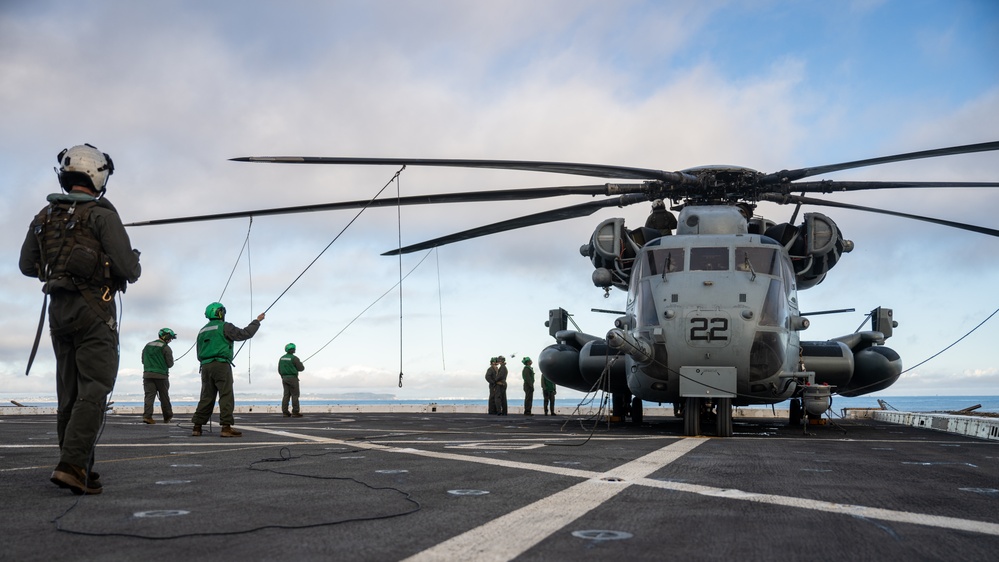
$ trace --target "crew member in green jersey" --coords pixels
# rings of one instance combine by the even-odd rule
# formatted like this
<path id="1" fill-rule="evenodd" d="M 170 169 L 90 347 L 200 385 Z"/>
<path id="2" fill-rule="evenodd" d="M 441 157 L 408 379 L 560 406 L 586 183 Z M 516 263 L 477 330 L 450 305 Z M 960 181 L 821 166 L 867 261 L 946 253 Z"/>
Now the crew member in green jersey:
<path id="1" fill-rule="evenodd" d="M 283 390 L 282 411 L 284 417 L 302 417 L 300 410 L 300 390 L 298 373 L 304 371 L 304 365 L 295 354 L 297 346 L 293 343 L 289 343 L 285 347 L 286 354 L 281 357 L 278 364 L 278 371 L 282 381 Z M 289 413 L 289 399 L 291 403 L 291 410 Z"/>
<path id="2" fill-rule="evenodd" d="M 542 375 L 541 379 L 541 383 L 543 395 L 543 404 L 545 415 L 556 415 L 555 404 L 556 386 L 554 382 Z"/>
<path id="3" fill-rule="evenodd" d="M 266 316 L 262 313 L 245 328 L 239 328 L 231 323 L 225 321 L 226 308 L 220 302 L 214 302 L 206 307 L 205 316 L 210 320 L 199 332 L 197 338 L 197 355 L 201 365 L 202 390 L 196 411 L 192 417 L 193 429 L 192 436 L 202 436 L 202 426 L 210 420 L 217 396 L 219 405 L 219 417 L 222 428 L 220 436 L 224 438 L 233 437 L 241 437 L 242 433 L 233 428 L 234 419 L 233 415 L 234 403 L 232 366 L 234 341 L 242 341 L 252 338 L 258 330 L 261 322 Z"/>
<path id="4" fill-rule="evenodd" d="M 173 416 L 172 407 L 169 396 L 169 370 L 174 364 L 173 352 L 168 344 L 178 336 L 169 328 L 163 328 L 158 333 L 158 338 L 146 344 L 142 352 L 144 401 L 143 422 L 147 424 L 156 424 L 153 418 L 154 402 L 158 394 L 164 423 L 169 423 Z"/>
<path id="5" fill-rule="evenodd" d="M 525 396 L 524 409 L 524 415 L 528 416 L 532 416 L 532 410 L 535 374 L 532 365 L 533 363 L 530 357 L 524 357 L 522 360 L 524 367 L 522 371 L 523 384 L 523 388 Z"/>

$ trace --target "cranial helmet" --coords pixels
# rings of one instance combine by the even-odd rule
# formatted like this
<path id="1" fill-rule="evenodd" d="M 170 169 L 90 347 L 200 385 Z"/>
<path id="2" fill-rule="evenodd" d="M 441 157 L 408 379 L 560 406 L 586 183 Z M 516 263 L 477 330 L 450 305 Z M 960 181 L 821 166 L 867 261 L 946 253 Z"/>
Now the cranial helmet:
<path id="1" fill-rule="evenodd" d="M 213 302 L 206 307 L 205 314 L 206 318 L 211 319 L 224 319 L 226 311 L 225 306 L 218 302 Z"/>
<path id="2" fill-rule="evenodd" d="M 104 193 L 108 177 L 114 172 L 114 166 L 109 154 L 101 152 L 90 144 L 84 144 L 65 149 L 58 154 L 57 158 L 60 165 L 58 172 L 60 184 L 68 193 L 74 185 L 82 185 L 87 186 L 100 194 Z"/>
<path id="3" fill-rule="evenodd" d="M 169 328 L 163 328 L 158 332 L 158 337 L 167 341 L 172 340 L 177 338 L 175 332 Z"/>
<path id="4" fill-rule="evenodd" d="M 290 343 L 285 346 L 285 351 L 290 353 L 294 353 L 296 350 L 296 346 L 294 343 Z"/>
<path id="5" fill-rule="evenodd" d="M 522 363 L 526 365 L 526 364 L 531 362 L 532 361 L 530 357 L 526 357 L 526 356 L 522 358 Z"/>

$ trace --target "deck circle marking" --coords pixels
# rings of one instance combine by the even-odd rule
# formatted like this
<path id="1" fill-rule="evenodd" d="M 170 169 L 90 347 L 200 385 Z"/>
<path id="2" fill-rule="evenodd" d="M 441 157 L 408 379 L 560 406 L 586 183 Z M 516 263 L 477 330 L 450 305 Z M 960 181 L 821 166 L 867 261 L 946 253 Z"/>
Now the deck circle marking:
<path id="1" fill-rule="evenodd" d="M 486 495 L 491 492 L 483 490 L 463 489 L 454 489 L 452 490 L 448 490 L 448 494 L 459 496 L 477 496 Z"/>
<path id="2" fill-rule="evenodd" d="M 588 540 L 600 541 L 617 540 L 629 539 L 633 537 L 633 534 L 621 531 L 605 530 L 581 530 L 579 531 L 573 531 L 571 536 Z"/>
<path id="3" fill-rule="evenodd" d="M 133 514 L 135 517 L 142 518 L 167 517 L 180 516 L 186 515 L 190 513 L 190 511 L 184 510 L 154 510 L 150 511 L 137 512 Z"/>

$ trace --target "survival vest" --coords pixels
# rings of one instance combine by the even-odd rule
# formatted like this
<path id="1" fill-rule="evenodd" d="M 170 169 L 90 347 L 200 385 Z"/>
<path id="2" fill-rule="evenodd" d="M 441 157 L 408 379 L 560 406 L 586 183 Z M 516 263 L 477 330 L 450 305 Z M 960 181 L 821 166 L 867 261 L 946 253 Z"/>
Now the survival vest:
<path id="1" fill-rule="evenodd" d="M 80 201 L 52 200 L 49 206 L 38 213 L 32 222 L 32 229 L 39 244 L 41 263 L 37 264 L 39 279 L 46 283 L 47 288 L 54 282 L 68 277 L 81 292 L 84 287 L 97 288 L 109 288 L 112 292 L 117 289 L 112 282 L 110 259 L 102 251 L 101 243 L 94 235 L 91 226 L 91 212 L 96 205 L 95 201 Z"/>
<path id="2" fill-rule="evenodd" d="M 197 338 L 197 355 L 199 360 L 202 365 L 216 361 L 229 363 L 232 364 L 233 354 L 233 342 L 225 337 L 223 333 L 224 320 L 218 319 L 213 319 L 206 324 L 199 332 Z"/>
<path id="3" fill-rule="evenodd" d="M 165 356 L 164 357 L 163 349 L 166 344 L 163 340 L 158 339 L 146 344 L 142 352 L 142 362 L 144 371 L 147 372 L 168 375 L 168 369 Z"/>

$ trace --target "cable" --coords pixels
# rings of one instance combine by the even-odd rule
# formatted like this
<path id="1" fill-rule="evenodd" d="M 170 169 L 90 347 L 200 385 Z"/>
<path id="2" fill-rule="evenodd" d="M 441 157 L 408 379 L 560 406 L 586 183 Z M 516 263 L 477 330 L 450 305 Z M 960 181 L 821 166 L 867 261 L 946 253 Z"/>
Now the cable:
<path id="1" fill-rule="evenodd" d="M 129 533 L 108 532 L 104 533 L 81 531 L 63 528 L 57 521 L 71 511 L 76 504 L 54 520 L 58 531 L 76 535 L 100 537 L 123 537 L 153 540 L 169 540 L 194 537 L 211 537 L 241 535 L 271 529 L 293 530 L 326 527 L 352 522 L 385 520 L 409 515 L 422 510 L 422 504 L 412 497 L 412 493 L 389 486 L 378 487 L 350 477 L 329 477 L 285 472 L 271 469 L 255 468 L 258 463 L 283 462 L 304 457 L 317 457 L 333 454 L 342 454 L 344 451 L 329 451 L 319 454 L 305 454 L 294 458 L 287 447 L 282 447 L 277 458 L 265 458 L 251 463 L 245 468 L 248 470 L 269 472 L 280 475 L 323 480 L 346 481 L 357 483 L 373 491 L 388 490 L 395 492 L 406 502 L 412 505 L 409 509 L 383 515 L 360 516 L 343 519 L 296 525 L 280 524 L 261 525 L 253 528 L 232 531 L 189 533 L 165 536 L 153 536 Z"/>
<path id="2" fill-rule="evenodd" d="M 402 252 L 399 252 L 398 257 L 399 285 L 399 361 L 400 367 L 398 385 L 401 389 L 403 385 L 403 354 L 404 350 L 403 327 L 403 295 L 404 295 L 402 283 L 403 279 L 402 272 Z M 401 236 L 401 183 L 398 174 L 395 176 L 397 191 L 397 221 L 398 247 L 402 249 Z"/>
<path id="3" fill-rule="evenodd" d="M 253 216 L 249 217 L 248 230 L 243 244 L 223 289 L 217 301 L 217 302 L 221 302 L 237 267 L 242 257 L 243 253 L 246 249 L 249 243 L 250 233 L 252 226 Z M 195 348 L 197 341 L 196 337 L 194 341 L 191 345 L 185 352 L 175 359 L 175 362 L 183 358 Z"/>
<path id="4" fill-rule="evenodd" d="M 439 247 L 434 247 L 436 266 L 438 290 L 439 317 L 441 337 L 441 349 L 442 371 L 446 371 L 445 355 L 444 336 L 443 311 L 442 306 L 442 295 L 440 275 L 439 254 Z"/>
<path id="5" fill-rule="evenodd" d="M 383 191 L 401 174 L 405 167 L 405 165 L 395 173 L 392 179 L 383 186 L 357 213 L 326 246 L 296 277 L 278 296 L 264 311 L 265 315 L 275 305 L 320 258 L 339 238 L 360 216 Z M 233 359 L 238 355 L 247 340 L 243 340 L 243 342 L 234 354 Z"/>
<path id="6" fill-rule="evenodd" d="M 307 361 L 316 355 L 335 340 L 340 335 L 352 324 L 377 303 L 395 289 L 401 282 L 401 280 L 387 290 L 380 296 L 371 303 L 356 316 L 332 338 L 311 355 L 304 359 L 303 363 Z M 411 274 L 424 262 L 431 252 L 429 250 L 424 256 L 402 279 L 406 278 Z"/>
<path id="7" fill-rule="evenodd" d="M 395 174 L 392 179 L 387 182 L 358 212 L 336 236 L 303 270 L 278 296 L 265 310 L 264 313 L 268 312 L 316 262 L 332 245 L 360 216 L 383 191 L 405 170 L 406 166 L 402 166 Z"/>

